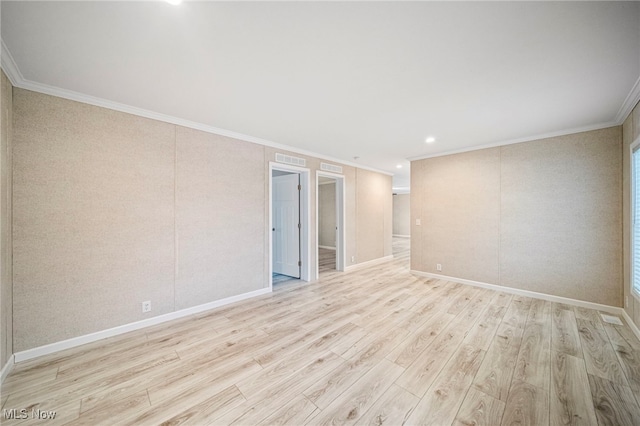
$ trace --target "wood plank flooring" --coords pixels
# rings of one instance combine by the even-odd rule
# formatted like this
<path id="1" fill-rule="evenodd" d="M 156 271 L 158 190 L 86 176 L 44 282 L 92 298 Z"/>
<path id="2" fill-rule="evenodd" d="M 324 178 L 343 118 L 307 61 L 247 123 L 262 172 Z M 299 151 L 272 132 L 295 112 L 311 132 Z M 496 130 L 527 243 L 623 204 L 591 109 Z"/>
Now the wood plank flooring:
<path id="1" fill-rule="evenodd" d="M 318 249 L 318 254 L 319 272 L 321 273 L 331 271 L 335 271 L 336 267 L 336 250 L 328 249 L 320 247 Z"/>
<path id="2" fill-rule="evenodd" d="M 321 252 L 322 273 L 319 282 L 277 286 L 274 293 L 15 365 L 1 389 L 2 424 L 139 425 L 171 424 L 216 425 L 405 425 L 640 425 L 640 343 L 628 327 L 603 323 L 598 312 L 449 282 L 412 276 L 409 272 L 409 239 L 394 239 L 394 261 L 346 273 L 336 272 L 329 259 L 335 252 Z M 5 419 L 11 409 L 27 411 L 27 419 Z M 56 416 L 46 421 L 32 418 L 33 409 Z"/>

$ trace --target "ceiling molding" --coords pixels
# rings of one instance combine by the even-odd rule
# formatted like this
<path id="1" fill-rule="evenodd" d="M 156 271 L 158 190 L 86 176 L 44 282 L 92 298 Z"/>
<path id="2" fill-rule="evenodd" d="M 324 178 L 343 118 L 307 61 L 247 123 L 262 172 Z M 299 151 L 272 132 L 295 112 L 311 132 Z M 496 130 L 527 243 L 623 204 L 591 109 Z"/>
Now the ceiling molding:
<path id="1" fill-rule="evenodd" d="M 630 91 L 625 100 L 621 106 L 615 118 L 615 120 L 618 124 L 622 124 L 626 119 L 640 100 L 640 76 Z"/>
<path id="2" fill-rule="evenodd" d="M 498 147 L 527 142 L 529 142 L 574 134 L 590 131 L 599 130 L 612 127 L 619 126 L 620 123 L 612 121 L 610 122 L 602 123 L 598 124 L 542 134 L 494 143 L 464 148 L 448 151 L 411 157 L 406 160 L 413 161 L 444 156 L 479 150 Z"/>
<path id="3" fill-rule="evenodd" d="M 132 106 L 44 84 L 28 80 L 23 77 L 4 42 L 1 39 L 1 66 L 14 87 L 49 95 L 121 112 L 185 127 L 213 134 L 219 135 L 295 153 L 383 174 L 393 176 L 393 173 L 367 166 L 339 159 L 291 146 L 286 145 L 224 129 L 219 128 Z"/>
<path id="4" fill-rule="evenodd" d="M 13 86 L 19 87 L 20 84 L 25 81 L 16 64 L 10 52 L 1 38 L 0 43 L 1 44 L 0 51 L 0 64 L 5 73 Z"/>
<path id="5" fill-rule="evenodd" d="M 206 132 L 292 152 L 349 166 L 392 176 L 394 173 L 316 153 L 311 151 L 224 129 L 136 107 L 44 84 L 31 81 L 24 78 L 4 41 L 0 37 L 0 64 L 13 86 L 28 90 L 96 106 Z M 408 157 L 407 160 L 412 161 L 449 155 L 544 139 L 606 128 L 621 125 L 640 101 L 640 76 L 624 100 L 613 121 L 515 139 L 424 155 Z"/>

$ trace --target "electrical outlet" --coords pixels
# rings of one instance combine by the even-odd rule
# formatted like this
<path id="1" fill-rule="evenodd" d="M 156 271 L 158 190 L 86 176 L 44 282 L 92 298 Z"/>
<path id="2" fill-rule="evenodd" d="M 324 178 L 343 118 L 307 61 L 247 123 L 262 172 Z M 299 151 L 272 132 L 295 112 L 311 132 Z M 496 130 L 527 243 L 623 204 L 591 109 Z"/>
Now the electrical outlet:
<path id="1" fill-rule="evenodd" d="M 417 226 L 421 226 L 421 219 L 416 219 L 416 224 Z"/>
<path id="2" fill-rule="evenodd" d="M 442 266 L 441 264 L 437 264 L 436 267 L 437 271 L 442 271 Z"/>
<path id="3" fill-rule="evenodd" d="M 151 302 L 149 301 L 146 301 L 142 302 L 142 312 L 145 313 L 150 312 L 151 310 Z"/>
<path id="4" fill-rule="evenodd" d="M 351 262 L 354 263 L 355 263 L 355 256 L 352 256 L 351 258 Z"/>

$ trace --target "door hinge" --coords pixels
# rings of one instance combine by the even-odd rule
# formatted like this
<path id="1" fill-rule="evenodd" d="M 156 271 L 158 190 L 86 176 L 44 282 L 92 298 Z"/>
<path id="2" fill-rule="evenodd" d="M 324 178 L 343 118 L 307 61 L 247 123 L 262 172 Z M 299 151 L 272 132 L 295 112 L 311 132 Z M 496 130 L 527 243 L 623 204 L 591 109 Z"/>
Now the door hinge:
<path id="1" fill-rule="evenodd" d="M 301 189 L 301 186 L 299 183 L 297 188 L 300 192 Z"/>
<path id="2" fill-rule="evenodd" d="M 298 261 L 298 266 L 301 266 L 301 261 Z"/>
<path id="3" fill-rule="evenodd" d="M 298 223 L 298 229 L 301 229 L 301 225 L 302 224 Z"/>

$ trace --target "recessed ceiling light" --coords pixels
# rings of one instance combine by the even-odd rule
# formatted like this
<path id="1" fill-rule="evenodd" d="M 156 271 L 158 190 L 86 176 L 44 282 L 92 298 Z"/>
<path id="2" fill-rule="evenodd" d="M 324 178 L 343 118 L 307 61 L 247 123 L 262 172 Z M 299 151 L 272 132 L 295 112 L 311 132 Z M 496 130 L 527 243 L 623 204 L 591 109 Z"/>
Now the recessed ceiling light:
<path id="1" fill-rule="evenodd" d="M 178 5 L 182 3 L 182 0 L 164 0 L 168 3 L 172 5 Z"/>
<path id="2" fill-rule="evenodd" d="M 400 165 L 399 163 L 396 167 L 399 169 L 403 168 L 402 167 L 401 163 Z"/>
<path id="3" fill-rule="evenodd" d="M 427 137 L 426 139 L 426 143 L 431 143 L 435 142 L 435 138 L 430 136 L 431 137 Z"/>

